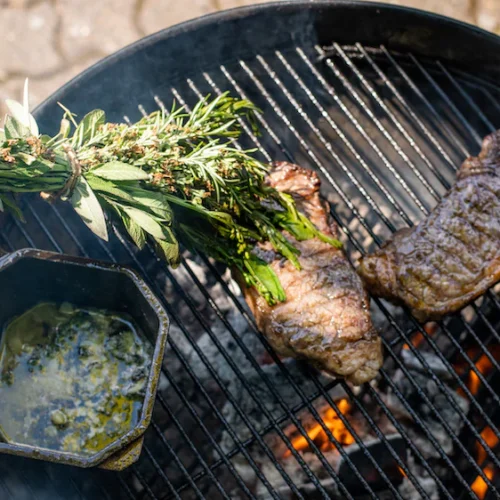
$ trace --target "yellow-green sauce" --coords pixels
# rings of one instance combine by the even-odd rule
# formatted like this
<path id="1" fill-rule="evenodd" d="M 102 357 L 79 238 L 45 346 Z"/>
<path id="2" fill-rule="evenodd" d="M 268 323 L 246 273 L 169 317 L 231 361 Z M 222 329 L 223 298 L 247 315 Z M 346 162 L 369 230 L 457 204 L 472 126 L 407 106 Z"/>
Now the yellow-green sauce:
<path id="1" fill-rule="evenodd" d="M 130 321 L 122 316 L 100 310 L 82 310 L 66 304 L 41 303 L 5 325 L 0 344 L 0 424 L 4 438 L 13 443 L 28 444 L 55 450 L 87 454 L 96 453 L 134 427 L 139 420 L 152 359 L 152 348 Z"/>

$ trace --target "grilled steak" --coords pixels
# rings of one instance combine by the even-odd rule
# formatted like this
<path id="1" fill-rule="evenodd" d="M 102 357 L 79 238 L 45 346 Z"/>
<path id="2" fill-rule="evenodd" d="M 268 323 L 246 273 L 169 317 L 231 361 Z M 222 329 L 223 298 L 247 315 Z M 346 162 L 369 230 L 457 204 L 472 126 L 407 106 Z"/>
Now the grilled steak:
<path id="1" fill-rule="evenodd" d="M 416 227 L 398 232 L 392 239 L 376 252 L 361 259 L 359 271 L 371 293 L 408 306 L 419 321 L 438 319 L 444 315 L 458 310 L 486 291 L 490 287 L 500 280 L 500 130 L 484 139 L 479 157 L 467 158 L 458 172 L 457 181 L 430 215 Z"/>
<path id="2" fill-rule="evenodd" d="M 334 375 L 340 375 L 358 385 L 375 377 L 382 363 L 381 341 L 371 321 L 369 310 L 369 298 L 358 276 L 346 258 L 343 252 L 316 238 L 301 242 L 293 241 L 302 254 L 298 257 L 303 270 L 296 270 L 290 261 L 285 261 L 268 249 L 260 247 L 257 252 L 269 262 L 278 276 L 287 295 L 287 300 L 272 307 L 252 288 L 242 287 L 245 298 L 255 316 L 258 325 L 276 351 L 281 355 L 306 359 L 322 370 Z M 275 163 L 267 182 L 278 190 L 293 195 L 299 209 L 324 233 L 335 236 L 338 228 L 329 218 L 327 202 L 322 202 L 319 194 L 320 180 L 314 172 L 285 162 Z"/>

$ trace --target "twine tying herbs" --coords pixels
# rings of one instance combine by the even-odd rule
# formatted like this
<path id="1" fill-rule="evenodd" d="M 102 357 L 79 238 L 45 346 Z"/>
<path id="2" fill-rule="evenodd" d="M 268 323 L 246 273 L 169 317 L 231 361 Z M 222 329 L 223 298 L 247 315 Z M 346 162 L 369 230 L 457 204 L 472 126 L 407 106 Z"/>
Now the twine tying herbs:
<path id="1" fill-rule="evenodd" d="M 212 100 L 208 97 L 201 99 L 190 113 L 174 105 L 169 113 L 165 109 L 150 114 L 133 125 L 106 123 L 103 110 L 94 110 L 77 123 L 66 107 L 60 131 L 55 137 L 39 136 L 34 119 L 21 105 L 12 106 L 17 116 L 7 118 L 3 147 L 9 147 L 9 161 L 0 159 L 0 210 L 5 206 L 23 217 L 10 195 L 19 192 L 40 192 L 47 199 L 67 198 L 87 226 L 99 237 L 107 239 L 107 228 L 104 213 L 111 219 L 121 222 L 138 248 L 142 248 L 148 238 L 154 243 L 159 256 L 175 267 L 180 261 L 179 243 L 239 270 L 249 286 L 255 286 L 271 305 L 287 298 L 277 276 L 269 265 L 254 253 L 257 242 L 269 242 L 274 250 L 299 269 L 298 250 L 293 242 L 316 238 L 339 247 L 341 242 L 322 233 L 298 210 L 292 197 L 265 184 L 268 167 L 253 156 L 254 151 L 241 151 L 233 142 L 242 132 L 241 120 L 246 119 L 257 134 L 255 115 L 258 111 L 251 102 L 232 98 L 226 93 Z M 44 154 L 32 146 L 35 141 L 41 144 Z"/>
<path id="2" fill-rule="evenodd" d="M 53 203 L 60 198 L 64 199 L 68 199 L 72 197 L 77 182 L 82 173 L 81 165 L 73 148 L 66 144 L 61 147 L 65 152 L 71 167 L 71 174 L 68 178 L 64 186 L 58 191 L 53 193 L 51 192 L 41 192 L 40 195 L 44 200 L 50 203 Z"/>

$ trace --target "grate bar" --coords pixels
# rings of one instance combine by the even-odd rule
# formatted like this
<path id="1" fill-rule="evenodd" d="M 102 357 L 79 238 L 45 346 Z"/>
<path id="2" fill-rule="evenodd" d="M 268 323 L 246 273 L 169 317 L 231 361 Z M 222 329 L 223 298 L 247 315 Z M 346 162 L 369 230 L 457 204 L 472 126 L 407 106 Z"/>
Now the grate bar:
<path id="1" fill-rule="evenodd" d="M 383 342 L 390 363 L 401 372 L 455 448 L 461 462 L 447 455 L 423 416 L 401 392 L 386 368 L 380 371 L 381 384 L 393 393 L 449 473 L 442 475 L 434 468 L 435 459 L 425 458 L 424 448 L 410 438 L 409 433 L 375 388 L 366 383 L 360 393 L 351 390 L 345 382 L 322 383 L 315 373 L 308 374 L 313 391 L 306 391 L 297 384 L 286 365 L 282 363 L 217 268 L 205 256 L 200 257 L 261 344 L 298 397 L 298 404 L 286 404 L 274 380 L 267 375 L 188 261 L 183 260 L 180 272 L 195 286 L 196 295 L 183 285 L 178 276 L 155 261 L 151 246 L 139 254 L 116 229 L 109 246 L 95 237 L 91 244 L 115 263 L 125 250 L 179 326 L 181 337 L 206 369 L 210 381 L 234 410 L 248 434 L 241 439 L 236 425 L 229 422 L 210 395 L 212 384 L 208 389 L 175 338 L 169 337 L 170 353 L 208 410 L 199 410 L 178 384 L 178 373 L 167 367 L 162 372 L 171 387 L 175 405 L 159 392 L 157 405 L 168 417 L 167 429 L 178 433 L 188 454 L 183 456 L 154 419 L 151 424 L 155 442 L 166 455 L 161 459 L 151 441 L 145 446 L 142 461 L 126 473 L 117 475 L 122 493 L 131 498 L 204 498 L 219 494 L 225 499 L 233 496 L 221 474 L 227 473 L 243 497 L 256 498 L 232 458 L 243 459 L 272 498 L 280 498 L 282 493 L 253 456 L 254 447 L 261 451 L 296 498 L 306 497 L 293 476 L 266 441 L 267 434 L 276 433 L 322 498 L 329 498 L 326 488 L 282 429 L 293 423 L 345 498 L 353 498 L 321 450 L 309 436 L 299 417 L 303 409 L 318 423 L 369 497 L 378 498 L 377 493 L 322 419 L 315 401 L 322 399 L 332 408 L 394 497 L 401 499 L 401 494 L 338 407 L 330 392 L 339 383 L 375 436 L 381 441 L 422 498 L 431 498 L 408 464 L 399 455 L 363 402 L 369 396 L 402 437 L 410 453 L 434 481 L 442 497 L 475 496 L 470 484 L 474 473 L 481 477 L 494 497 L 497 490 L 482 470 L 487 463 L 500 468 L 499 447 L 488 446 L 474 422 L 479 421 L 500 439 L 500 430 L 493 423 L 500 406 L 500 396 L 494 388 L 500 365 L 488 347 L 500 341 L 500 335 L 485 306 L 471 305 L 476 324 L 459 312 L 450 322 L 440 322 L 438 332 L 431 334 L 407 314 L 413 328 L 403 327 L 379 299 L 373 301 L 397 336 Z M 477 144 L 481 142 L 480 128 L 495 129 L 489 111 L 500 109 L 493 85 L 486 90 L 479 79 L 447 69 L 440 61 L 421 63 L 413 54 L 395 55 L 382 46 L 375 49 L 358 44 L 346 48 L 334 43 L 331 49 L 293 47 L 217 68 L 221 74 L 200 73 L 200 88 L 196 78 L 186 80 L 189 93 L 201 98 L 201 88 L 207 86 L 220 96 L 217 77 L 222 76 L 244 99 L 249 85 L 270 110 L 271 118 L 257 116 L 265 135 L 258 138 L 247 124 L 241 121 L 246 141 L 251 140 L 268 163 L 274 158 L 275 146 L 292 162 L 295 143 L 306 153 L 351 215 L 357 227 L 351 231 L 332 207 L 331 214 L 353 249 L 363 254 L 365 233 L 377 246 L 382 243 L 381 229 L 395 231 L 400 220 L 412 227 L 415 207 L 421 214 L 428 214 L 441 189 L 451 185 L 430 158 L 439 157 L 447 168 L 446 175 L 456 171 L 454 156 L 468 155 L 467 141 L 461 136 L 470 135 Z M 198 335 L 182 322 L 175 306 L 165 300 L 163 279 L 191 313 L 200 334 L 206 334 L 245 392 L 264 416 L 263 426 L 256 426 L 242 408 L 196 340 Z M 11 250 L 21 241 L 35 247 L 37 239 L 61 253 L 67 241 L 52 233 L 28 195 L 25 204 L 28 226 L 12 221 L 13 241 L 6 234 L 1 236 Z M 200 291 L 204 308 L 209 309 L 235 342 L 279 410 L 276 416 L 258 397 L 248 377 L 225 348 L 210 323 L 197 308 Z M 400 346 L 403 341 L 463 425 L 463 431 L 456 433 L 435 405 L 428 389 L 420 387 L 401 358 Z M 80 254 L 87 256 L 86 244 L 60 206 L 49 209 Z M 416 331 L 422 335 L 428 349 L 450 373 L 451 381 L 442 381 L 419 349 L 409 341 Z M 231 439 L 230 450 L 225 453 L 206 421 L 208 417 Z M 477 464 L 468 443 L 461 437 L 465 431 L 473 444 L 484 447 L 486 460 Z M 186 415 L 209 445 L 206 451 L 201 449 L 182 418 Z M 452 123 L 426 94 L 428 88 L 451 110 Z M 72 474 L 66 478 L 77 497 L 84 498 L 88 492 Z M 321 56 L 327 73 L 335 78 L 335 84 L 329 82 L 308 53 L 315 51 Z M 471 405 L 467 414 L 448 391 L 458 388 Z M 362 203 L 383 225 L 368 223 L 358 203 L 358 192 Z M 467 384 L 468 373 L 475 373 L 482 390 L 473 394 Z M 15 477 L 25 484 L 30 496 L 36 499 L 37 491 L 22 472 Z M 490 289 L 486 295 L 488 307 L 500 308 L 500 301 Z M 483 355 L 490 362 L 491 374 L 483 373 L 476 365 Z M 413 172 L 410 180 L 405 179 L 393 158 L 401 158 L 403 166 Z M 284 124 L 290 134 L 280 139 L 273 129 L 274 123 Z M 337 171 L 352 185 L 357 197 L 353 199 L 337 176 Z M 353 128 L 369 146 L 367 153 L 348 132 Z M 8 485 L 0 477 L 0 496 L 13 497 Z M 405 198 L 387 188 L 386 174 L 401 190 Z M 438 120 L 447 140 L 435 131 L 428 117 Z M 410 187 L 414 176 L 425 192 L 425 196 Z M 422 117 L 412 103 L 414 98 L 428 114 Z M 461 375 L 452 365 L 458 358 L 465 368 Z M 486 114 L 478 104 L 484 99 L 492 105 Z M 351 170 L 343 152 L 356 163 L 358 170 Z M 431 172 L 440 184 L 427 180 L 424 170 Z M 102 483 L 97 485 L 103 498 L 110 496 Z M 387 149 L 378 143 L 378 133 L 389 143 Z M 298 57 L 306 72 L 302 73 L 293 61 Z M 184 105 L 179 92 L 173 87 L 170 92 Z M 40 237 L 31 232 L 31 224 L 42 230 Z M 462 339 L 458 340 L 454 327 L 462 328 Z M 451 348 L 444 354 L 440 342 L 446 342 Z M 464 338 L 478 353 L 462 346 Z M 165 109 L 161 98 L 153 96 L 159 107 Z M 455 103 L 458 95 L 468 112 Z M 471 463 L 466 473 L 462 467 L 465 460 Z M 146 114 L 145 106 L 139 104 L 139 112 Z M 374 124 L 377 139 L 369 132 Z M 418 86 L 422 77 L 427 87 Z M 318 95 L 315 86 L 325 91 Z M 378 81 L 371 84 L 372 73 Z"/>
<path id="2" fill-rule="evenodd" d="M 254 401 L 258 404 L 258 399 L 253 390 L 247 383 L 243 375 L 232 360 L 227 354 L 216 337 L 206 323 L 193 306 L 192 301 L 175 279 L 167 268 L 167 272 L 178 293 L 182 296 L 185 302 L 190 306 L 191 310 L 216 345 L 226 361 L 232 369 Z M 299 430 L 321 462 L 328 471 L 341 490 L 345 490 L 343 494 L 348 494 L 344 486 L 338 479 L 337 475 L 322 453 L 308 435 L 299 420 L 292 413 L 290 416 L 293 422 Z M 328 498 L 328 494 L 321 484 L 317 480 L 307 464 L 293 446 L 288 438 L 278 425 L 276 430 L 286 445 L 313 483 L 318 483 L 320 491 Z M 272 383 L 264 373 L 251 355 L 248 355 L 249 360 L 261 376 L 263 380 L 275 399 L 286 412 L 287 408 L 285 403 Z M 270 422 L 275 422 L 267 409 L 263 404 L 259 406 Z M 242 349 L 246 349 L 231 327 L 229 330 L 232 336 Z M 185 102 L 176 91 L 176 98 L 186 106 Z"/>
<path id="3" fill-rule="evenodd" d="M 172 457 L 176 464 L 179 469 L 185 477 L 190 486 L 193 490 L 198 498 L 202 499 L 204 498 L 201 492 L 198 488 L 195 482 L 177 455 L 177 454 L 171 446 L 168 441 L 163 434 L 157 424 L 153 421 L 151 425 L 167 450 Z"/>
<path id="4" fill-rule="evenodd" d="M 296 50 L 311 72 L 340 108 L 363 138 L 366 140 L 398 183 L 402 187 L 423 214 L 428 212 L 421 202 L 402 177 L 396 170 L 387 157 L 371 138 L 359 122 L 344 104 L 333 88 L 329 85 L 321 74 L 314 66 L 301 48 L 297 46 Z M 411 226 L 412 222 L 400 206 L 392 202 L 393 196 L 389 200 L 399 214 L 407 224 Z M 335 123 L 327 112 L 325 117 L 330 125 L 335 124 L 335 128 L 339 128 Z"/>
<path id="5" fill-rule="evenodd" d="M 440 126 L 446 131 L 447 136 L 453 141 L 460 151 L 463 157 L 467 157 L 469 154 L 467 150 L 446 122 L 442 121 L 436 109 L 425 96 L 408 74 L 395 59 L 386 48 L 382 44 L 381 48 L 384 54 L 415 94 L 430 112 L 434 118 L 440 122 Z M 457 170 L 455 165 L 452 161 L 451 166 L 453 170 Z M 441 153 L 442 148 L 440 145 L 438 149 Z M 448 157 L 442 156 L 446 159 Z"/>
<path id="6" fill-rule="evenodd" d="M 325 424 L 313 406 L 307 403 L 310 412 L 342 456 L 346 461 L 366 489 L 370 491 L 368 484 L 364 478 L 359 472 L 343 449 L 343 448 Z M 302 390 L 295 383 L 277 356 L 275 355 L 266 339 L 258 331 L 254 322 L 250 322 L 249 325 L 255 334 L 257 334 L 264 345 L 267 351 L 278 365 L 302 400 L 308 402 Z M 223 321 L 224 325 L 231 331 L 233 331 L 232 327 L 227 321 L 204 287 L 200 282 L 189 266 L 186 261 L 182 261 L 184 266 L 197 286 L 219 318 Z M 390 484 L 390 482 L 372 456 L 368 453 L 368 457 L 384 479 Z M 345 422 L 349 430 L 356 440 L 359 445 L 363 446 L 362 442 L 348 421 Z M 235 331 L 233 336 L 245 352 L 248 359 L 252 359 L 251 353 L 248 350 L 238 339 Z M 346 420 L 333 402 L 331 407 L 339 416 L 342 420 Z M 316 385 L 324 395 L 324 389 L 317 379 L 313 376 Z M 257 364 L 260 376 L 265 378 L 265 375 Z M 220 94 L 220 90 L 214 85 L 211 86 Z M 230 295 L 234 302 L 236 299 L 232 293 Z M 202 94 L 196 89 L 197 96 Z M 221 281 L 220 275 L 217 275 L 218 281 Z M 262 153 L 269 156 L 265 150 Z M 195 88 L 191 81 L 190 86 Z M 387 445 L 392 448 L 387 441 Z M 210 77 L 205 76 L 206 79 Z"/>
<path id="7" fill-rule="evenodd" d="M 351 69 L 370 95 L 389 118 L 393 124 L 411 146 L 428 168 L 442 183 L 446 183 L 440 172 L 436 169 L 432 163 L 422 151 L 416 142 L 395 115 L 384 102 L 374 88 L 363 75 L 353 62 L 348 58 L 338 43 L 334 43 L 334 47 L 345 63 Z M 437 194 L 429 183 L 424 184 L 433 196 Z M 369 62 L 373 62 L 368 56 Z"/>
<path id="8" fill-rule="evenodd" d="M 453 162 L 439 142 L 412 109 L 388 77 L 370 56 L 365 49 L 359 42 L 355 45 L 357 49 L 369 63 L 371 67 L 375 70 L 378 75 L 407 112 L 412 119 L 418 126 L 427 138 L 448 163 L 453 167 Z M 451 186 L 441 174 L 428 159 L 424 160 L 431 170 L 447 189 Z M 393 115 L 395 120 L 398 119 Z"/>
<path id="9" fill-rule="evenodd" d="M 471 136 L 475 139 L 476 142 L 481 143 L 481 138 L 475 130 L 468 122 L 463 115 L 452 101 L 426 69 L 423 67 L 416 57 L 411 54 L 410 53 L 410 57 L 414 63 L 426 78 L 440 96 L 452 110 L 455 114 L 462 122 L 466 127 Z"/>
<path id="10" fill-rule="evenodd" d="M 149 459 L 157 473 L 163 480 L 173 494 L 176 499 L 180 500 L 180 497 L 165 473 L 156 460 L 150 450 L 146 447 L 144 447 L 145 454 Z"/>
<path id="11" fill-rule="evenodd" d="M 443 394 L 455 410 L 463 419 L 471 430 L 480 440 L 482 439 L 474 427 L 458 405 L 448 392 L 440 380 L 432 371 L 427 363 L 417 350 L 412 349 L 413 354 L 415 354 L 419 360 L 430 372 L 431 376 Z M 450 436 L 471 460 L 473 459 L 458 439 L 453 433 L 446 422 L 441 416 L 438 411 L 433 408 L 433 412 L 435 412 L 439 420 L 442 420 L 442 423 Z M 289 95 L 281 82 L 277 78 L 272 70 L 266 68 L 275 81 L 280 83 L 280 88 Z M 381 101 L 380 97 L 376 93 L 370 85 L 371 93 L 375 100 Z M 306 118 L 305 113 L 301 112 L 301 116 L 310 124 L 310 119 Z M 259 62 L 264 65 L 263 60 L 260 56 L 258 56 Z M 278 113 L 278 107 L 273 106 L 275 112 Z M 291 102 L 296 106 L 296 102 L 292 102 L 293 98 L 290 97 Z M 480 469 L 477 471 L 483 473 Z M 360 78 L 364 78 L 361 74 Z M 397 120 L 394 116 L 393 120 Z M 494 460 L 498 460 L 495 456 Z M 417 327 L 418 323 L 415 322 Z M 370 203 L 370 200 L 366 200 Z"/>
<path id="12" fill-rule="evenodd" d="M 404 218 L 407 223 L 411 224 L 411 220 L 406 215 L 399 204 L 390 193 L 346 136 L 341 129 L 331 118 L 327 111 L 321 106 L 311 90 L 307 86 L 280 51 L 276 51 L 277 56 L 286 69 L 299 85 L 312 103 L 331 127 L 341 139 L 345 145 L 368 174 L 370 178 L 377 186 L 397 212 Z M 297 111 L 305 118 L 306 114 L 298 104 L 296 100 L 291 97 L 291 93 L 287 91 L 277 77 L 274 77 L 275 82 L 280 86 L 294 106 Z M 323 141 L 331 148 L 330 143 L 323 137 L 318 128 L 313 125 L 311 119 L 306 122 L 311 125 L 315 133 L 318 132 L 318 137 Z M 348 168 L 343 161 L 340 165 L 344 171 L 350 172 Z M 389 224 L 389 227 L 395 227 L 384 217 Z M 356 186 L 360 185 L 359 181 L 356 181 Z M 263 57 L 261 63 L 264 64 Z M 265 63 L 268 69 L 270 67 Z"/>
<path id="13" fill-rule="evenodd" d="M 351 429 L 349 429 L 350 431 L 353 429 L 349 427 L 351 427 L 349 423 L 349 422 L 344 419 L 343 421 L 344 425 L 345 425 L 349 428 Z M 420 489 L 420 486 L 417 482 L 416 488 L 417 486 L 417 490 Z M 333 404 L 334 409 L 336 409 L 336 406 Z M 341 417 L 343 416 L 339 415 L 340 418 L 343 418 Z M 243 95 L 242 97 L 244 97 Z M 368 453 L 367 455 L 369 455 Z M 404 465 L 403 466 L 404 468 Z"/>
<path id="14" fill-rule="evenodd" d="M 414 174 L 427 189 L 431 194 L 435 200 L 439 200 L 439 195 L 432 187 L 417 168 L 413 161 L 407 155 L 388 131 L 387 129 L 371 110 L 364 100 L 354 88 L 348 80 L 341 72 L 335 63 L 328 57 L 325 61 L 327 65 L 332 71 L 335 76 L 336 76 L 366 115 L 374 122 L 378 129 L 380 131 L 403 160 L 411 169 Z M 326 57 L 325 52 L 319 47 L 315 47 L 318 53 L 322 58 Z"/>
<path id="15" fill-rule="evenodd" d="M 459 85 L 455 79 L 443 65 L 440 61 L 437 61 L 436 64 L 447 77 L 454 87 L 458 90 L 461 95 L 481 119 L 486 126 L 492 131 L 496 130 L 496 128 L 487 118 L 467 92 Z"/>

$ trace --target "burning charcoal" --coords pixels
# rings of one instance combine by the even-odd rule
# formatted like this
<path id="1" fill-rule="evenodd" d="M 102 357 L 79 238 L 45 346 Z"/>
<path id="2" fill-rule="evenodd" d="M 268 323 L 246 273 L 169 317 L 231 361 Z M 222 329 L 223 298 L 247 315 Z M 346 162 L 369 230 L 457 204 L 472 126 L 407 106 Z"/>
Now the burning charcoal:
<path id="1" fill-rule="evenodd" d="M 354 466 L 378 494 L 378 498 L 393 498 L 384 496 L 386 484 L 367 456 L 367 452 L 376 458 L 380 466 L 396 485 L 402 481 L 396 462 L 388 452 L 385 444 L 378 439 L 368 438 L 364 443 L 368 451 L 362 450 L 358 444 L 352 444 L 343 448 Z M 341 457 L 336 448 L 323 451 L 326 459 L 336 472 L 340 480 L 357 499 L 363 499 L 366 492 L 360 484 L 347 460 Z M 340 492 L 336 483 L 330 476 L 317 456 L 312 451 L 300 452 L 303 458 L 332 499 L 344 499 L 344 494 Z M 324 498 L 316 485 L 311 482 L 294 458 L 291 457 L 282 463 L 285 470 L 298 486 L 300 491 L 307 499 Z M 262 470 L 271 483 L 279 492 L 280 498 L 287 499 L 295 498 L 283 479 L 270 462 L 266 461 L 262 466 Z M 407 449 L 403 439 L 398 435 L 387 435 L 388 440 L 398 455 L 406 460 Z M 257 487 L 258 498 L 267 498 L 265 487 L 260 485 Z"/>
<path id="2" fill-rule="evenodd" d="M 367 457 L 367 453 L 358 444 L 354 444 L 345 448 L 350 459 L 364 477 L 375 490 L 386 487 L 385 482 Z M 364 444 L 372 457 L 377 457 L 377 463 L 388 476 L 396 481 L 400 480 L 400 474 L 398 468 L 397 463 L 389 452 L 385 443 L 377 438 L 373 439 L 365 440 Z M 346 460 L 342 458 L 338 467 L 338 474 L 340 479 L 351 491 L 355 492 L 359 486 L 359 481 L 353 472 L 351 467 Z M 405 442 L 399 434 L 388 435 L 387 438 L 395 452 L 400 456 L 403 461 L 406 461 L 407 451 Z M 358 492 L 360 493 L 364 492 L 362 488 Z"/>
<path id="3" fill-rule="evenodd" d="M 432 410 L 401 370 L 396 370 L 393 379 L 399 390 L 425 424 L 444 451 L 450 455 L 453 451 L 453 440 L 438 419 Z M 455 410 L 448 399 L 435 382 L 429 377 L 411 369 L 410 375 L 415 384 L 422 390 L 455 435 L 459 435 L 464 423 L 462 416 Z M 412 419 L 395 394 L 391 392 L 386 397 L 386 403 L 396 413 L 406 418 L 401 422 L 409 434 L 418 445 L 424 456 L 439 458 L 439 454 L 421 431 L 418 425 L 413 423 Z M 452 389 L 445 385 L 446 394 L 459 406 L 466 416 L 469 410 L 469 403 Z"/>
<path id="4" fill-rule="evenodd" d="M 273 395 L 267 385 L 263 384 L 261 376 L 256 371 L 249 371 L 246 381 L 256 396 L 257 402 L 252 398 L 240 380 L 233 379 L 231 386 L 231 392 L 238 405 L 253 424 L 259 432 L 270 423 L 262 410 L 263 404 L 274 418 L 280 417 L 285 411 Z M 302 398 L 276 364 L 268 364 L 260 367 L 288 408 L 292 408 L 302 402 Z M 294 382 L 304 394 L 311 394 L 317 390 L 315 385 L 311 379 L 301 371 L 299 362 L 293 359 L 287 359 L 282 362 Z M 250 437 L 252 432 L 245 426 L 231 403 L 227 403 L 222 410 L 224 415 L 232 426 L 239 430 L 240 439 L 246 439 Z M 330 396 L 335 400 L 346 396 L 344 391 L 339 385 L 330 390 Z M 224 432 L 222 442 L 222 449 L 233 449 L 234 441 Z M 326 385 L 328 378 L 318 375 L 319 384 Z M 284 445 L 282 441 L 278 439 L 278 444 Z"/>
<path id="5" fill-rule="evenodd" d="M 427 494 L 430 500 L 439 500 L 439 495 L 437 485 L 433 478 L 432 479 L 423 468 L 416 464 L 414 458 L 410 455 L 406 464 L 410 471 L 421 487 Z M 406 477 L 404 477 L 402 482 L 398 488 L 400 495 L 406 500 L 419 500 L 422 498 L 420 493 L 417 490 L 414 484 Z"/>
<path id="6" fill-rule="evenodd" d="M 449 370 L 440 358 L 432 352 L 419 351 L 424 360 L 433 372 L 443 380 L 452 380 L 453 378 Z M 409 349 L 402 349 L 401 354 L 402 359 L 407 368 L 423 373 L 428 373 L 428 368 L 422 364 L 415 354 Z"/>

